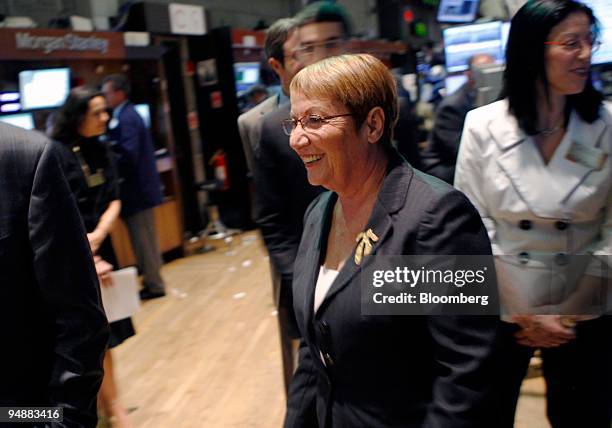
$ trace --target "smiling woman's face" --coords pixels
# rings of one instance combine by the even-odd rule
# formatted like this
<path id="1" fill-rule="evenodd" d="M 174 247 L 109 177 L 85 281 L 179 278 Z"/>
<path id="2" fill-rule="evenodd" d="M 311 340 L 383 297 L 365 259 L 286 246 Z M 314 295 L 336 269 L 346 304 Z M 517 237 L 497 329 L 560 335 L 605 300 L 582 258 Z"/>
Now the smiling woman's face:
<path id="1" fill-rule="evenodd" d="M 549 87 L 553 93 L 560 95 L 571 95 L 583 92 L 588 78 L 592 51 L 591 50 L 591 24 L 587 15 L 581 12 L 575 12 L 551 29 L 548 39 L 549 43 L 546 47 L 545 54 L 545 69 Z M 578 48 L 570 48 L 576 43 Z"/>
<path id="2" fill-rule="evenodd" d="M 360 160 L 367 156 L 368 146 L 367 140 L 355 129 L 354 120 L 350 115 L 327 120 L 317 129 L 305 131 L 300 123 L 290 135 L 290 145 L 304 162 L 310 184 L 323 186 L 328 189 L 338 192 L 348 188 L 354 184 L 351 179 L 355 168 L 360 164 Z M 299 120 L 311 115 L 322 117 L 341 115 L 350 113 L 344 105 L 329 99 L 309 99 L 303 93 L 292 93 L 291 100 L 291 116 Z"/>

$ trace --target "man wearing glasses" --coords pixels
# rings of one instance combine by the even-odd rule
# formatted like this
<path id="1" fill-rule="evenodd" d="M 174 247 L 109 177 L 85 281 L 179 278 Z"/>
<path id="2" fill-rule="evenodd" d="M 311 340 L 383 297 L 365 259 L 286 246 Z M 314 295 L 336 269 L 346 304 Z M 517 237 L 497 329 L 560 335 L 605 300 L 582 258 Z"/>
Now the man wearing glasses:
<path id="1" fill-rule="evenodd" d="M 257 181 L 261 167 L 260 138 L 263 120 L 266 114 L 276 110 L 283 104 L 288 104 L 289 85 L 293 77 L 301 68 L 295 57 L 295 51 L 298 46 L 299 40 L 297 36 L 297 22 L 292 18 L 284 18 L 276 21 L 267 29 L 264 47 L 268 64 L 278 76 L 281 84 L 282 92 L 270 97 L 238 118 L 238 126 L 247 162 L 256 186 L 257 202 L 268 201 L 267 195 L 262 193 L 262 185 Z M 275 243 L 279 241 L 278 237 L 273 234 L 272 228 L 267 228 L 263 234 L 270 254 L 274 301 L 278 311 L 278 316 L 284 383 L 287 390 L 293 374 L 295 363 L 294 353 L 292 343 L 297 334 L 297 328 L 293 314 L 290 293 L 288 298 L 281 289 L 281 279 L 279 266 L 284 266 L 284 255 L 269 243 Z M 265 184 L 269 185 L 266 179 Z"/>
<path id="2" fill-rule="evenodd" d="M 301 68 L 295 57 L 295 51 L 299 43 L 296 21 L 292 18 L 283 18 L 276 21 L 267 29 L 264 45 L 264 49 L 268 64 L 279 78 L 282 91 L 278 94 L 274 94 L 250 110 L 239 116 L 238 121 L 239 130 L 249 169 L 253 173 L 255 163 L 258 162 L 261 127 L 264 116 L 288 101 L 289 85 L 293 77 Z"/>
<path id="3" fill-rule="evenodd" d="M 346 42 L 350 31 L 348 19 L 343 10 L 333 3 L 325 2 L 318 2 L 310 5 L 300 12 L 296 18 L 298 21 L 298 33 L 300 44 L 296 53 L 297 59 L 301 62 L 304 67 L 329 57 L 340 55 L 346 52 Z"/>
<path id="4" fill-rule="evenodd" d="M 308 183 L 303 163 L 289 145 L 289 137 L 283 130 L 283 120 L 290 116 L 290 103 L 286 102 L 264 116 L 259 144 L 259 158 L 255 160 L 253 172 L 257 198 L 257 221 L 270 256 L 273 278 L 278 278 L 278 310 L 286 389 L 290 383 L 295 365 L 295 349 L 287 335 L 298 339 L 298 333 L 293 312 L 293 301 L 291 289 L 294 262 L 302 233 L 302 219 L 308 205 L 323 189 L 319 187 L 313 187 Z M 297 61 L 297 70 L 283 82 L 283 88 L 288 88 L 294 75 L 302 68 L 327 57 L 344 53 L 345 42 L 349 34 L 349 25 L 347 16 L 340 6 L 326 2 L 318 2 L 309 5 L 296 16 L 299 45 L 293 51 L 284 53 L 285 60 Z"/>

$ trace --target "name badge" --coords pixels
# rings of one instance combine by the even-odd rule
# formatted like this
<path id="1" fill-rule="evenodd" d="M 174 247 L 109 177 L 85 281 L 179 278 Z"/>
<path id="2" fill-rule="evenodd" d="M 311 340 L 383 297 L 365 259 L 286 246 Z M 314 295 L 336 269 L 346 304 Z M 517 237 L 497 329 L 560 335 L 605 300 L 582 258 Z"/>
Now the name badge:
<path id="1" fill-rule="evenodd" d="M 87 182 L 88 187 L 91 188 L 99 186 L 105 183 L 105 178 L 101 170 L 97 170 L 99 171 L 97 173 L 86 176 Z"/>
<path id="2" fill-rule="evenodd" d="M 608 154 L 599 148 L 586 146 L 578 142 L 573 141 L 565 157 L 568 160 L 582 165 L 595 170 L 601 170 L 607 160 Z"/>

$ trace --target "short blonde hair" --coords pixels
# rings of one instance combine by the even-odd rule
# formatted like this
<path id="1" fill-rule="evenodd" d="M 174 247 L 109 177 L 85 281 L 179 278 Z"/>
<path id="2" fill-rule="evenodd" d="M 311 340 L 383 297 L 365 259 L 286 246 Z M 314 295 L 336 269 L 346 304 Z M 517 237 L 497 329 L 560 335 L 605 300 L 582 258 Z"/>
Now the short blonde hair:
<path id="1" fill-rule="evenodd" d="M 397 121 L 398 113 L 398 101 L 396 83 L 391 73 L 381 61 L 369 54 L 349 54 L 324 59 L 301 70 L 292 80 L 290 87 L 291 93 L 300 93 L 309 98 L 321 98 L 339 101 L 354 115 L 356 126 L 361 127 L 373 107 L 381 107 L 385 115 L 384 131 L 380 141 L 384 144 L 390 144 L 394 127 Z"/>

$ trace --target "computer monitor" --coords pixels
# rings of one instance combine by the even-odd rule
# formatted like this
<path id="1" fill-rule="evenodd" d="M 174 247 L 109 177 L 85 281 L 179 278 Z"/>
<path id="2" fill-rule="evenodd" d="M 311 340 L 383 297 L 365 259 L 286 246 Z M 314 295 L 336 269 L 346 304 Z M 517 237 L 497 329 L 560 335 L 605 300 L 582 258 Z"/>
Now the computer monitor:
<path id="1" fill-rule="evenodd" d="M 19 73 L 19 89 L 21 102 L 23 109 L 52 108 L 62 106 L 70 91 L 70 68 L 55 68 L 53 69 L 27 70 Z"/>
<path id="2" fill-rule="evenodd" d="M 479 1 L 477 0 L 441 0 L 439 5 L 437 19 L 439 22 L 458 23 L 467 23 L 472 22 L 475 20 L 478 9 Z"/>
<path id="3" fill-rule="evenodd" d="M 596 65 L 601 64 L 612 63 L 612 2 L 609 0 L 581 0 L 592 9 L 595 15 L 599 21 L 601 26 L 601 35 L 600 39 L 602 44 L 599 50 L 592 55 L 592 64 Z"/>
<path id="4" fill-rule="evenodd" d="M 499 97 L 503 84 L 503 74 L 505 67 L 499 64 L 488 64 L 479 66 L 473 68 L 473 77 L 476 89 L 476 106 L 479 107 L 496 101 Z"/>
<path id="5" fill-rule="evenodd" d="M 151 127 L 151 121 L 150 106 L 147 104 L 136 104 L 134 107 L 143 120 L 148 129 L 149 128 Z"/>
<path id="6" fill-rule="evenodd" d="M 502 54 L 501 23 L 500 21 L 486 23 L 451 27 L 443 31 L 446 66 L 448 72 L 452 73 L 467 70 L 469 67 L 469 59 L 476 54 L 489 54 L 494 58 L 496 63 L 502 64 L 505 62 L 503 52 Z"/>
<path id="7" fill-rule="evenodd" d="M 235 79 L 236 83 L 236 88 L 237 92 L 241 92 L 247 90 L 252 86 L 259 83 L 260 73 L 260 66 L 259 62 L 240 62 L 234 64 Z"/>
<path id="8" fill-rule="evenodd" d="M 446 96 L 448 96 L 455 92 L 464 84 L 468 81 L 468 77 L 464 74 L 460 74 L 458 75 L 450 75 L 445 78 L 445 92 Z"/>
<path id="9" fill-rule="evenodd" d="M 31 113 L 17 113 L 19 114 L 4 115 L 0 116 L 0 121 L 16 126 L 26 129 L 31 130 L 35 128 L 33 117 Z"/>

